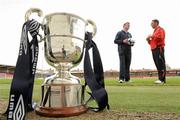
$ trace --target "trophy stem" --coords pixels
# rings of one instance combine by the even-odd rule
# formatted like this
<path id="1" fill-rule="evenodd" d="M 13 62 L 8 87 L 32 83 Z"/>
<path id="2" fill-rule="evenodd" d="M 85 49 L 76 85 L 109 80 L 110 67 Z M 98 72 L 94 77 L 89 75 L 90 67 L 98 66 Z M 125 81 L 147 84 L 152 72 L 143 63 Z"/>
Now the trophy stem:
<path id="1" fill-rule="evenodd" d="M 58 66 L 60 67 L 56 67 L 56 78 L 58 78 L 59 82 L 64 83 L 68 82 L 69 83 L 74 83 L 72 84 L 76 83 L 80 83 L 80 79 L 77 77 L 71 74 L 70 70 L 71 66 L 72 65 L 62 63 Z"/>
<path id="2" fill-rule="evenodd" d="M 58 78 L 61 78 L 65 80 L 66 78 L 66 80 L 70 78 L 70 75 L 69 66 L 65 65 L 60 65 L 62 66 L 58 69 L 56 69 L 58 74 L 57 75 Z"/>

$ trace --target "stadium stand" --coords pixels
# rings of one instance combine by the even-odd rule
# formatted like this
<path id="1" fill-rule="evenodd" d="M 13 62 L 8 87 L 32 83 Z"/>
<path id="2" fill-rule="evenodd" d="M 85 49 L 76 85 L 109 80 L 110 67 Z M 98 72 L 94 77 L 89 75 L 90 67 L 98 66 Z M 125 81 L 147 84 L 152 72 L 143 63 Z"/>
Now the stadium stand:
<path id="1" fill-rule="evenodd" d="M 13 76 L 14 71 L 15 67 L 16 66 L 6 65 L 0 64 L 0 79 L 11 79 Z M 157 72 L 156 70 L 152 70 L 146 69 L 144 70 L 131 70 L 131 77 L 136 77 L 140 78 L 147 77 L 153 77 L 157 76 Z M 53 69 L 45 70 L 41 70 L 37 69 L 36 72 L 36 78 L 44 78 L 53 74 L 54 72 L 54 70 Z M 115 70 L 107 70 L 109 71 L 105 71 L 104 75 L 106 76 L 104 77 L 110 78 L 108 77 L 118 79 L 119 72 Z M 167 70 L 166 75 L 169 76 L 180 76 L 180 69 L 170 69 L 172 70 Z M 78 77 L 83 78 L 83 71 L 81 70 L 75 70 L 71 71 L 73 75 L 77 76 Z"/>
<path id="2" fill-rule="evenodd" d="M 13 77 L 14 69 L 16 67 L 9 65 L 4 65 L 0 64 L 0 79 L 3 78 L 7 79 L 11 79 Z"/>

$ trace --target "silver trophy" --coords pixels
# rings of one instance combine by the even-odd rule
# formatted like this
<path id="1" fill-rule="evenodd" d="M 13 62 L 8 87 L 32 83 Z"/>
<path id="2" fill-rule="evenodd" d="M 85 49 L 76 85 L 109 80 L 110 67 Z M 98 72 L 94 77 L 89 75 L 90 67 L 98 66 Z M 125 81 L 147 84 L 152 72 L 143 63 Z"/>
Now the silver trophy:
<path id="1" fill-rule="evenodd" d="M 44 33 L 43 38 L 41 36 L 41 40 L 44 41 L 44 48 L 45 58 L 48 64 L 54 67 L 57 72 L 53 75 L 45 79 L 42 85 L 42 99 L 40 105 L 36 109 L 36 113 L 44 116 L 57 117 L 62 117 L 76 115 L 86 112 L 87 108 L 83 99 L 83 90 L 82 86 L 78 77 L 74 76 L 70 73 L 71 68 L 77 66 L 81 61 L 83 55 L 83 51 L 84 45 L 86 41 L 84 39 L 87 26 L 91 25 L 93 29 L 93 36 L 96 32 L 96 26 L 94 22 L 90 20 L 86 20 L 76 15 L 68 13 L 53 13 L 45 16 L 42 22 L 42 29 Z M 42 16 L 42 11 L 37 8 L 31 8 L 26 12 L 25 19 L 28 20 L 30 15 L 34 12 L 41 16 Z"/>

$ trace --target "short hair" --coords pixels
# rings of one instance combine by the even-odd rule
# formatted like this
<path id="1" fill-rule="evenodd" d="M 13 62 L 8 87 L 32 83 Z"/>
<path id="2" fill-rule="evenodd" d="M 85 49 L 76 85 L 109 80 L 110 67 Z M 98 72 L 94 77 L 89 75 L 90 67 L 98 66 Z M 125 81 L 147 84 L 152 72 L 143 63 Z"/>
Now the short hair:
<path id="1" fill-rule="evenodd" d="M 159 20 L 155 19 L 151 20 L 156 23 L 157 23 L 158 26 L 159 24 Z"/>
<path id="2" fill-rule="evenodd" d="M 125 26 L 126 24 L 130 24 L 130 22 L 126 22 L 122 25 Z"/>

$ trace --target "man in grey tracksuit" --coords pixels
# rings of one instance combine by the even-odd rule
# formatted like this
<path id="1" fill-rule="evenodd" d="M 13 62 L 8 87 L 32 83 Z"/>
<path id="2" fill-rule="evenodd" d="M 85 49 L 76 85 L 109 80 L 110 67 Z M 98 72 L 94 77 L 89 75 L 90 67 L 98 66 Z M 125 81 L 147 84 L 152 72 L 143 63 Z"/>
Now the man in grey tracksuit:
<path id="1" fill-rule="evenodd" d="M 134 44 L 133 42 L 133 44 L 128 40 L 132 38 L 132 36 L 128 31 L 130 27 L 130 23 L 128 22 L 127 22 L 123 24 L 123 30 L 119 31 L 116 36 L 114 42 L 114 43 L 118 45 L 118 49 L 120 62 L 120 66 L 119 81 L 121 83 L 125 82 L 129 82 L 130 80 L 130 72 L 131 56 L 131 48 Z"/>

